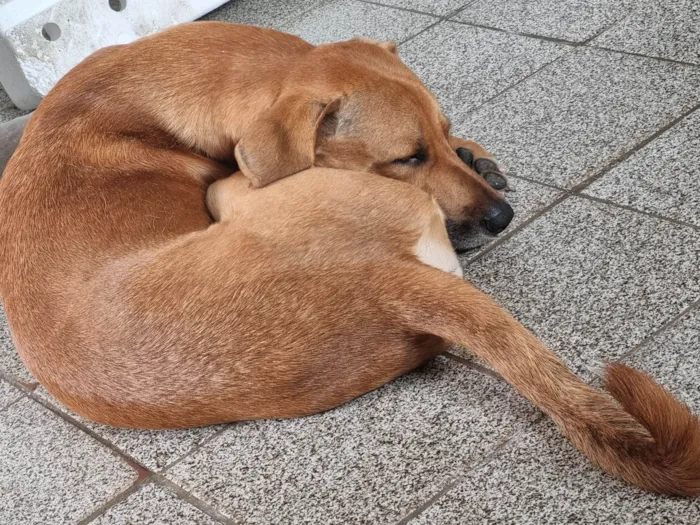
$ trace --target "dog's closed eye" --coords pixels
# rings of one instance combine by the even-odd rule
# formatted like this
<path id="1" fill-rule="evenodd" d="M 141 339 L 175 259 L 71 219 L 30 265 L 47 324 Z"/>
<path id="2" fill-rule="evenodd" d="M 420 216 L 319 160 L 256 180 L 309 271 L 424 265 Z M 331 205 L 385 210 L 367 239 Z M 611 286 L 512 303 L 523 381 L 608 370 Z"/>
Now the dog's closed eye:
<path id="1" fill-rule="evenodd" d="M 417 151 L 413 155 L 406 157 L 395 159 L 392 163 L 411 166 L 416 166 L 422 164 L 426 161 L 428 157 L 427 152 L 425 148 L 420 145 Z"/>
<path id="2" fill-rule="evenodd" d="M 422 164 L 425 160 L 416 155 L 413 156 L 404 158 L 397 159 L 393 161 L 395 164 L 399 164 L 412 166 Z"/>

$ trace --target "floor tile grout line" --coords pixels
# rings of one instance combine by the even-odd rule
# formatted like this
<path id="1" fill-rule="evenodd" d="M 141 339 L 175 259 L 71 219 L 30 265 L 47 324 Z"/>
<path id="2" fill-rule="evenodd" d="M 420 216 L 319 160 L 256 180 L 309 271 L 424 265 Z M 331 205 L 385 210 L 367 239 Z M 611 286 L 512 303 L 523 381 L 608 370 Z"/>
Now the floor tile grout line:
<path id="1" fill-rule="evenodd" d="M 220 429 L 198 442 L 186 452 L 169 463 L 156 473 L 163 476 L 175 466 L 198 451 L 206 445 L 207 445 L 216 439 L 235 423 L 224 423 Z"/>
<path id="2" fill-rule="evenodd" d="M 40 396 L 34 392 L 30 392 L 27 396 L 62 419 L 97 441 L 106 448 L 114 456 L 121 460 L 136 472 L 138 479 L 145 479 L 153 475 L 153 471 L 143 465 L 129 454 L 122 450 L 116 445 L 112 443 L 88 427 L 84 424 Z"/>
<path id="3" fill-rule="evenodd" d="M 481 259 L 487 254 L 510 239 L 537 219 L 568 198 L 574 196 L 600 202 L 669 222 L 673 224 L 687 226 L 698 231 L 698 226 L 692 225 L 650 212 L 622 205 L 611 201 L 599 199 L 583 192 L 588 187 L 641 150 L 696 111 L 700 110 L 700 102 L 666 125 L 662 127 L 643 140 L 636 144 L 632 148 L 613 159 L 604 166 L 596 173 L 570 189 L 559 189 L 564 194 L 537 212 L 532 216 L 502 237 L 496 239 L 483 250 L 471 258 L 467 258 L 462 266 L 467 266 Z M 512 175 L 513 178 L 523 178 L 516 175 Z M 528 181 L 538 183 L 533 179 Z"/>
<path id="4" fill-rule="evenodd" d="M 653 218 L 668 223 L 678 226 L 689 228 L 696 231 L 700 231 L 700 227 L 693 224 L 681 221 L 655 213 L 620 204 L 613 201 L 599 198 L 583 193 L 576 193 L 558 188 L 562 194 L 554 201 L 548 205 L 542 208 L 522 223 L 501 237 L 498 237 L 479 252 L 472 257 L 460 257 L 463 261 L 461 266 L 468 266 L 481 259 L 487 254 L 495 249 L 505 243 L 532 223 L 543 215 L 549 212 L 553 208 L 564 201 L 572 197 L 585 199 Z M 536 181 L 532 181 L 528 180 L 528 182 L 538 183 Z"/>
<path id="5" fill-rule="evenodd" d="M 560 187 L 552 183 L 546 182 L 541 181 L 530 177 L 513 174 L 506 172 L 506 176 L 510 179 L 515 179 L 527 182 L 546 187 L 550 189 L 555 190 L 559 192 L 571 192 L 565 188 Z M 506 195 L 509 188 L 506 188 Z"/>
<path id="6" fill-rule="evenodd" d="M 574 41 L 545 36 L 531 33 L 512 31 L 505 29 L 452 18 L 448 18 L 446 21 L 452 23 L 475 28 L 507 34 L 513 36 L 518 36 L 530 39 L 547 42 L 560 44 L 571 48 L 581 47 L 580 43 Z M 453 16 L 460 13 L 455 13 Z"/>
<path id="7" fill-rule="evenodd" d="M 571 48 L 554 59 L 544 64 L 540 67 L 533 71 L 514 83 L 507 86 L 501 91 L 481 102 L 477 104 L 466 112 L 465 115 L 470 115 L 476 112 L 482 108 L 526 81 L 544 69 L 573 54 L 578 49 L 582 48 L 579 46 L 568 46 Z M 621 55 L 628 55 L 630 54 L 614 50 L 605 50 L 605 52 Z M 649 57 L 643 55 L 643 57 L 652 60 L 660 60 L 653 57 Z M 587 47 L 585 49 L 597 50 L 597 48 Z"/>
<path id="8" fill-rule="evenodd" d="M 138 490 L 142 486 L 149 482 L 149 478 L 144 478 L 142 479 L 138 479 L 128 487 L 98 507 L 86 516 L 78 521 L 76 525 L 85 525 L 93 521 L 104 514 L 106 512 L 113 507 L 124 501 Z"/>
<path id="9" fill-rule="evenodd" d="M 100 506 L 84 518 L 82 518 L 76 525 L 86 525 L 103 515 L 110 509 L 116 506 L 138 491 L 142 487 L 148 484 L 156 485 L 164 488 L 170 491 L 179 499 L 193 506 L 208 516 L 223 524 L 234 524 L 234 522 L 219 512 L 206 502 L 195 496 L 177 484 L 158 474 L 154 474 L 151 476 L 138 480 L 117 495 Z"/>
<path id="10" fill-rule="evenodd" d="M 0 370 L 0 379 L 2 379 L 19 389 L 23 392 L 33 392 L 40 384 L 36 382 L 25 382 L 17 378 L 9 373 Z"/>
<path id="11" fill-rule="evenodd" d="M 614 361 L 618 362 L 622 362 L 639 352 L 640 356 L 652 351 L 652 348 L 643 348 L 651 341 L 676 326 L 689 314 L 700 308 L 700 298 L 698 298 L 687 307 L 681 310 L 680 312 L 664 323 L 656 330 L 649 334 L 641 341 L 631 349 Z"/>
<path id="12" fill-rule="evenodd" d="M 622 209 L 645 215 L 677 225 L 697 230 L 700 230 L 700 225 L 682 221 L 662 214 L 657 212 L 646 210 L 632 206 L 619 203 L 609 199 L 581 192 L 577 193 L 565 188 L 562 188 L 553 184 L 528 177 L 512 174 L 508 174 L 508 178 L 524 181 L 536 185 L 542 186 L 560 193 L 578 197 L 610 205 Z"/>
<path id="13" fill-rule="evenodd" d="M 79 521 L 78 525 L 86 524 L 100 516 L 110 508 L 116 505 L 135 492 L 141 485 L 158 480 L 159 484 L 167 486 L 172 490 L 176 486 L 178 490 L 173 490 L 182 499 L 190 503 L 211 517 L 223 523 L 233 523 L 224 516 L 211 509 L 208 505 L 189 493 L 184 489 L 162 475 L 165 471 L 199 449 L 203 445 L 211 441 L 228 428 L 229 425 L 225 425 L 211 436 L 200 442 L 174 461 L 167 465 L 158 473 L 152 471 L 115 445 L 90 429 L 85 425 L 49 402 L 32 392 L 24 392 L 4 409 L 25 398 L 36 402 L 70 424 L 97 441 L 108 449 L 111 454 L 124 462 L 136 472 L 137 476 L 131 485 L 96 509 L 86 517 Z M 182 494 L 188 494 L 188 499 L 182 498 Z"/>
<path id="14" fill-rule="evenodd" d="M 152 483 L 156 484 L 169 490 L 175 494 L 178 498 L 192 505 L 210 517 L 221 523 L 229 525 L 235 525 L 237 522 L 218 511 L 214 507 L 204 500 L 196 496 L 178 484 L 160 474 L 155 474 L 152 479 Z"/>
<path id="15" fill-rule="evenodd" d="M 651 59 L 691 68 L 700 68 L 700 64 L 673 59 L 652 55 L 648 55 L 624 50 L 609 48 L 604 46 L 594 45 L 587 45 L 586 48 L 591 49 L 615 53 L 637 57 Z"/>
<path id="16" fill-rule="evenodd" d="M 569 189 L 563 188 L 550 183 L 545 182 L 535 179 L 518 175 L 508 174 L 508 178 L 524 181 L 536 185 L 542 186 L 566 195 L 578 197 L 610 205 L 614 207 L 653 217 L 653 218 L 681 226 L 697 230 L 700 230 L 700 226 L 695 224 L 682 221 L 662 214 L 657 212 L 646 210 L 632 206 L 619 203 L 612 200 L 581 192 L 577 193 Z M 613 169 L 617 166 L 614 166 L 610 169 Z"/>
<path id="17" fill-rule="evenodd" d="M 442 15 L 437 14 L 406 7 L 385 4 L 378 1 L 370 0 L 354 0 L 354 1 L 366 4 L 393 9 L 399 11 L 409 12 L 410 13 L 423 15 L 432 17 L 437 19 L 442 18 Z"/>
<path id="18" fill-rule="evenodd" d="M 496 372 L 477 362 L 453 353 L 449 351 L 444 352 L 443 356 L 451 360 L 461 364 L 483 375 L 487 376 L 505 383 L 507 383 L 503 377 Z"/>
<path id="19" fill-rule="evenodd" d="M 228 428 L 231 424 L 223 424 L 222 428 L 198 442 L 191 448 L 181 455 L 176 458 L 161 469 L 155 471 L 147 467 L 116 445 L 82 423 L 73 417 L 40 396 L 36 395 L 33 391 L 27 391 L 22 395 L 35 401 L 63 419 L 71 425 L 76 427 L 96 440 L 109 449 L 111 453 L 128 464 L 132 468 L 136 471 L 139 476 L 149 477 L 153 475 L 163 473 L 170 468 L 198 450 L 204 445 L 209 443 Z"/>
<path id="20" fill-rule="evenodd" d="M 579 45 L 589 47 L 588 44 L 594 40 L 608 31 L 612 29 L 617 25 L 630 16 L 629 10 L 625 15 L 608 25 L 603 27 L 603 28 L 596 32 L 591 36 L 581 41 Z"/>
<path id="21" fill-rule="evenodd" d="M 667 62 L 689 66 L 698 67 L 691 64 L 681 63 L 655 57 L 644 55 L 637 55 L 617 50 L 600 48 L 563 40 L 553 39 L 536 35 L 521 33 L 514 33 L 502 29 L 468 23 L 461 21 L 451 19 L 450 17 L 456 15 L 468 6 L 468 5 L 452 14 L 447 16 L 442 20 L 428 27 L 416 34 L 405 40 L 401 44 L 408 42 L 419 35 L 444 21 L 478 28 L 486 30 L 491 30 L 517 36 L 525 37 L 547 42 L 558 43 L 569 48 L 569 49 L 554 59 L 542 65 L 514 83 L 507 86 L 502 90 L 483 101 L 477 104 L 466 112 L 466 115 L 471 115 L 480 109 L 526 81 L 544 69 L 567 57 L 577 49 L 585 48 L 619 55 L 636 56 L 647 59 Z"/>
<path id="22" fill-rule="evenodd" d="M 465 481 L 471 473 L 488 464 L 494 459 L 510 444 L 516 442 L 530 429 L 541 421 L 547 416 L 540 411 L 533 420 L 526 424 L 520 429 L 507 438 L 502 441 L 491 450 L 482 458 L 469 464 L 465 465 L 465 471 L 444 485 L 432 496 L 422 503 L 412 511 L 398 521 L 395 525 L 405 525 L 422 514 L 436 503 L 440 499 L 458 485 Z"/>
<path id="23" fill-rule="evenodd" d="M 497 238 L 489 244 L 481 251 L 470 258 L 466 258 L 462 266 L 468 266 L 481 259 L 486 255 L 498 247 L 505 243 L 532 223 L 548 212 L 553 208 L 571 196 L 570 194 L 565 193 L 535 213 L 516 227 L 501 237 Z"/>
<path id="24" fill-rule="evenodd" d="M 468 7 L 472 4 L 478 0 L 471 0 L 464 5 L 452 11 L 441 17 L 434 23 L 426 27 L 420 31 L 413 35 L 399 42 L 399 46 L 403 45 L 418 37 L 419 36 L 449 19 L 452 16 L 454 16 Z"/>
<path id="25" fill-rule="evenodd" d="M 412 35 L 397 43 L 398 46 L 401 46 L 409 42 L 415 38 L 423 34 L 442 23 L 444 20 L 439 18 L 438 20 L 424 28 L 418 32 Z"/>
<path id="26" fill-rule="evenodd" d="M 293 21 L 299 20 L 309 13 L 321 7 L 336 1 L 337 0 L 323 0 L 315 5 L 304 10 L 298 14 L 291 16 L 282 23 L 284 24 L 290 23 Z"/>
<path id="27" fill-rule="evenodd" d="M 583 48 L 639 57 L 666 62 L 673 64 L 698 68 L 700 64 L 662 57 L 654 55 L 647 55 L 642 53 L 638 53 L 591 44 L 589 43 L 619 23 L 620 20 L 604 28 L 600 31 L 592 36 L 580 42 L 537 34 L 533 33 L 514 31 L 487 25 L 451 18 L 447 18 L 447 22 L 453 23 L 485 30 L 494 31 L 514 36 L 517 36 L 540 41 L 554 43 L 573 48 Z"/>
<path id="28" fill-rule="evenodd" d="M 76 427 L 96 440 L 109 449 L 112 453 L 125 462 L 141 476 L 145 472 L 150 473 L 148 477 L 157 473 L 163 473 L 216 438 L 222 433 L 231 425 L 230 423 L 222 424 L 222 428 L 198 442 L 183 454 L 167 464 L 161 469 L 154 471 L 144 465 L 129 454 L 113 443 L 100 435 L 85 425 L 50 402 L 35 394 L 36 387 L 31 390 L 14 378 L 0 371 L 0 378 L 4 379 L 20 390 L 21 396 L 11 404 L 13 404 L 24 397 L 28 397 L 46 408 L 63 419 L 68 423 Z"/>
<path id="29" fill-rule="evenodd" d="M 462 5 L 443 15 L 443 20 L 448 20 L 452 17 L 455 16 L 464 11 L 479 0 L 469 0 Z"/>
<path id="30" fill-rule="evenodd" d="M 700 225 L 682 221 L 659 213 L 616 202 L 612 200 L 585 193 L 579 193 L 531 178 L 508 174 L 510 179 L 520 180 L 556 191 L 563 195 L 571 197 L 576 197 L 597 202 L 628 211 L 647 216 L 672 224 L 700 231 Z M 506 192 L 506 201 L 508 196 Z"/>
<path id="31" fill-rule="evenodd" d="M 417 517 L 428 509 L 443 496 L 448 493 L 466 479 L 466 474 L 456 477 L 444 485 L 432 496 L 423 502 L 417 507 L 398 521 L 395 525 L 405 525 Z"/>
<path id="32" fill-rule="evenodd" d="M 658 129 L 646 138 L 642 140 L 625 152 L 612 159 L 594 174 L 576 185 L 569 190 L 573 194 L 580 194 L 592 184 L 601 178 L 613 169 L 627 160 L 633 155 L 643 149 L 653 141 L 681 122 L 695 112 L 700 109 L 700 103 L 697 103 L 679 116 L 673 119 L 667 124 Z"/>
<path id="33" fill-rule="evenodd" d="M 556 63 L 573 52 L 572 48 L 534 70 L 512 84 L 508 85 L 502 90 L 492 96 L 477 104 L 466 112 L 465 116 L 474 114 L 479 110 L 510 91 L 519 86 L 546 68 Z"/>
<path id="34" fill-rule="evenodd" d="M 276 27 L 281 28 L 277 30 L 284 32 L 288 32 L 284 28 L 289 24 L 302 18 L 313 11 L 337 0 L 321 0 L 319 3 L 307 8 L 300 12 L 282 20 Z M 208 13 L 206 16 L 211 13 Z"/>
<path id="35" fill-rule="evenodd" d="M 0 414 L 1 414 L 9 409 L 9 408 L 25 398 L 28 397 L 26 393 L 20 391 L 20 395 L 16 398 L 0 409 Z"/>
<path id="36" fill-rule="evenodd" d="M 665 216 L 658 213 L 640 209 L 627 205 L 622 204 L 606 199 L 583 193 L 573 193 L 569 195 L 604 204 L 620 209 L 643 215 L 665 222 L 678 226 L 680 226 L 698 231 L 700 231 L 700 226 L 675 219 L 671 217 Z"/>
<path id="37" fill-rule="evenodd" d="M 550 37 L 533 33 L 514 31 L 473 22 L 450 18 L 450 22 L 461 24 L 483 29 L 497 31 L 512 35 L 519 36 L 549 42 L 557 43 L 572 47 L 587 47 L 590 42 L 613 27 L 628 16 L 628 15 L 606 26 L 591 36 L 581 41 L 577 41 L 554 37 Z"/>

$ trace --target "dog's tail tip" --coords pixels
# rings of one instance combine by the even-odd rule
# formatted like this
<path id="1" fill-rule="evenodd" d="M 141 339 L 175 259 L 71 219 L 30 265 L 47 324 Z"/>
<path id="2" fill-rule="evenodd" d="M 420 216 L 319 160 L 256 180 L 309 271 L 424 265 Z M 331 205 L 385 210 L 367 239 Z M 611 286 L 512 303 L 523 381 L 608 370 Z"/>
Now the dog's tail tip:
<path id="1" fill-rule="evenodd" d="M 700 422 L 690 409 L 648 375 L 640 371 L 620 363 L 611 363 L 606 366 L 604 377 L 605 386 L 608 391 L 629 414 L 646 428 L 654 439 L 656 447 L 647 470 L 643 474 L 645 478 L 640 484 L 651 490 L 663 493 L 684 496 L 700 496 Z"/>

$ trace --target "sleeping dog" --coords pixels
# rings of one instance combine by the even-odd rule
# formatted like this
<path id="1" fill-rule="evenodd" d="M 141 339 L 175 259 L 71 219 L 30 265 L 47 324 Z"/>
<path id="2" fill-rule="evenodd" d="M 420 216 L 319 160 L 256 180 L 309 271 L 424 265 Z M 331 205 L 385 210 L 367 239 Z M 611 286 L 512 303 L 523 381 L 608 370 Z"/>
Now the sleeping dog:
<path id="1" fill-rule="evenodd" d="M 466 346 L 551 417 L 582 452 L 608 472 L 651 491 L 691 495 L 700 493 L 700 424 L 687 409 L 646 375 L 622 365 L 610 365 L 605 379 L 612 398 L 583 383 L 547 348 L 485 295 L 464 281 L 446 229 L 459 232 L 458 250 L 475 246 L 506 228 L 514 213 L 489 182 L 500 181 L 497 166 L 479 145 L 453 137 L 435 99 L 399 59 L 394 45 L 357 40 L 315 47 L 295 37 L 270 30 L 216 23 L 193 23 L 129 44 L 99 51 L 68 74 L 39 106 L 0 182 L 0 291 L 17 349 L 32 372 L 54 396 L 85 417 L 112 425 L 143 428 L 176 428 L 256 418 L 294 417 L 330 409 L 380 386 L 442 352 L 450 341 Z"/>

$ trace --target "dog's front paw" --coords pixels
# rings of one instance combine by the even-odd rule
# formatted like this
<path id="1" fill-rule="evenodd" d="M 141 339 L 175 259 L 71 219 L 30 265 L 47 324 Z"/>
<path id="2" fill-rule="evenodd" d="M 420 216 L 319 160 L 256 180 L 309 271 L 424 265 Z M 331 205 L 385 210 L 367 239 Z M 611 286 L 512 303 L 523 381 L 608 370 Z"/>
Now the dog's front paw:
<path id="1" fill-rule="evenodd" d="M 506 190 L 508 186 L 508 181 L 505 175 L 505 169 L 494 160 L 493 155 L 484 148 L 473 141 L 452 137 L 451 141 L 457 155 L 467 166 L 475 171 L 484 178 L 487 183 L 496 190 Z"/>

